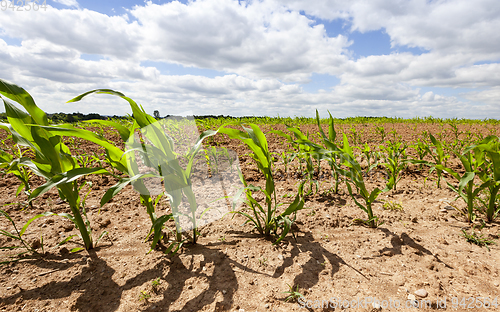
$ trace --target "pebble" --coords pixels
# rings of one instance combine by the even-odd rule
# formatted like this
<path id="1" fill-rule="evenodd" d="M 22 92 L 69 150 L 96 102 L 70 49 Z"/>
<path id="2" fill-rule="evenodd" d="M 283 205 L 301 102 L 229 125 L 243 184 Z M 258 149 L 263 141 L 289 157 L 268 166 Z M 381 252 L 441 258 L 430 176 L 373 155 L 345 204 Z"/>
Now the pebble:
<path id="1" fill-rule="evenodd" d="M 427 297 L 428 294 L 426 290 L 424 289 L 419 289 L 414 292 L 415 295 L 420 297 L 423 298 Z"/>
<path id="2" fill-rule="evenodd" d="M 267 309 L 269 309 L 270 305 L 269 307 L 269 303 L 268 305 L 267 303 L 263 306 Z"/>
<path id="3" fill-rule="evenodd" d="M 283 255 L 279 254 L 278 257 L 279 260 L 283 260 Z"/>
<path id="4" fill-rule="evenodd" d="M 245 310 L 243 309 L 239 309 L 238 312 L 245 312 Z"/>
<path id="5" fill-rule="evenodd" d="M 326 218 L 329 218 L 327 219 L 331 218 L 329 214 L 326 214 Z"/>
<path id="6" fill-rule="evenodd" d="M 497 281 L 496 280 L 493 284 L 495 287 L 499 287 L 500 283 Z"/>
<path id="7" fill-rule="evenodd" d="M 381 306 L 380 303 L 376 302 L 373 302 L 372 305 L 375 310 L 381 310 Z"/>
<path id="8" fill-rule="evenodd" d="M 226 290 L 222 290 L 222 292 L 224 295 L 228 292 Z"/>

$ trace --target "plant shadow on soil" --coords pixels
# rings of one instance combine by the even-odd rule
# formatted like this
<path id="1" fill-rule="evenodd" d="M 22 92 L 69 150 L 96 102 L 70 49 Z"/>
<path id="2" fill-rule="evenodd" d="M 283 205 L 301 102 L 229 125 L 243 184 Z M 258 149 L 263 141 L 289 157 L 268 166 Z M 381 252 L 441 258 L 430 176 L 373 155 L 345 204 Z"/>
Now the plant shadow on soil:
<path id="1" fill-rule="evenodd" d="M 19 300 L 50 300 L 70 297 L 72 293 L 77 292 L 81 294 L 77 299 L 71 310 L 90 312 L 95 311 L 111 312 L 119 309 L 123 292 L 142 285 L 158 277 L 168 284 L 159 295 L 163 295 L 163 299 L 143 308 L 143 311 L 153 311 L 157 307 L 162 307 L 162 311 L 170 311 L 169 307 L 180 298 L 185 288 L 189 286 L 187 282 L 190 278 L 205 279 L 208 283 L 208 288 L 186 302 L 182 308 L 174 311 L 196 311 L 202 307 L 215 303 L 220 285 L 224 285 L 223 300 L 216 302 L 216 311 L 224 311 L 233 306 L 233 297 L 240 287 L 236 274 L 241 272 L 267 276 L 273 278 L 278 278 L 284 274 L 286 268 L 291 267 L 298 256 L 304 253 L 309 255 L 306 263 L 301 266 L 302 272 L 296 275 L 293 281 L 294 285 L 299 285 L 303 290 L 312 287 L 319 282 L 319 277 L 326 269 L 324 264 L 327 260 L 331 266 L 330 274 L 332 278 L 339 271 L 340 265 L 345 265 L 367 280 L 370 278 L 344 261 L 340 256 L 329 251 L 322 247 L 309 232 L 304 233 L 295 240 L 291 237 L 286 239 L 291 246 L 290 255 L 283 258 L 283 263 L 275 268 L 274 272 L 269 273 L 256 271 L 241 263 L 229 258 L 220 250 L 207 248 L 213 246 L 235 245 L 241 240 L 237 238 L 258 239 L 259 235 L 241 231 L 231 231 L 236 241 L 229 242 L 211 243 L 206 246 L 199 245 L 189 246 L 183 249 L 183 257 L 192 259 L 186 264 L 177 256 L 161 258 L 154 267 L 126 280 L 124 285 L 117 284 L 112 278 L 115 271 L 101 258 L 97 254 L 102 247 L 97 248 L 88 252 L 88 256 L 79 257 L 76 253 L 63 257 L 77 262 L 61 266 L 62 257 L 49 254 L 43 258 L 33 260 L 32 264 L 40 268 L 59 271 L 70 270 L 74 264 L 85 264 L 80 272 L 68 281 L 60 282 L 53 281 L 41 287 L 25 290 L 21 289 L 14 295 L 2 298 L 6 304 L 13 304 Z M 203 260 L 195 267 L 194 256 L 203 256 Z M 207 264 L 213 265 L 213 271 L 209 275 L 204 269 Z M 411 245 L 420 250 L 426 250 L 412 241 Z M 322 266 L 319 261 L 324 261 Z"/>

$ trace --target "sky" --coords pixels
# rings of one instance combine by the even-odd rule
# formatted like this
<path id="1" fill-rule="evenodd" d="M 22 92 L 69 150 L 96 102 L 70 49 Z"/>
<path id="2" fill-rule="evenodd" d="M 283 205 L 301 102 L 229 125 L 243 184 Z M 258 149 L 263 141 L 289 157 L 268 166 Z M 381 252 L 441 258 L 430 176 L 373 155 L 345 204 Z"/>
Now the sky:
<path id="1" fill-rule="evenodd" d="M 338 118 L 360 116 L 467 118 L 479 119 L 500 117 L 500 2 L 496 0 L 274 0 L 246 1 L 238 0 L 157 1 L 112 0 L 105 1 L 47 0 L 45 7 L 0 8 L 0 78 L 20 85 L 32 95 L 38 106 L 49 113 L 64 112 L 98 113 L 104 115 L 125 115 L 131 113 L 128 103 L 122 99 L 107 95 L 93 95 L 78 103 L 65 103 L 85 91 L 103 88 L 119 91 L 141 104 L 148 113 L 158 110 L 162 116 L 180 114 L 189 110 L 196 115 L 267 116 L 315 116 L 315 109 L 325 118 L 328 111 Z"/>

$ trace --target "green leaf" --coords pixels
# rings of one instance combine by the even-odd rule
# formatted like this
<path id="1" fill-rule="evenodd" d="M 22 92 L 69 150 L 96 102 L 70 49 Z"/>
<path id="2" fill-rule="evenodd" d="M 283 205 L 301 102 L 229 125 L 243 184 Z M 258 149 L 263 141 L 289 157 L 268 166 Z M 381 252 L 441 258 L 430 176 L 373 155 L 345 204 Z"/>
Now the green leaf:
<path id="1" fill-rule="evenodd" d="M 473 172 L 465 172 L 461 179 L 460 180 L 459 185 L 459 189 L 458 187 L 459 192 L 463 192 L 462 191 L 467 184 L 474 179 L 475 175 L 475 173 Z"/>
<path id="2" fill-rule="evenodd" d="M 110 174 L 107 170 L 98 167 L 96 168 L 77 168 L 54 176 L 41 186 L 34 190 L 30 196 L 30 200 L 36 197 L 45 193 L 54 187 L 64 184 L 69 183 L 83 176 L 90 174 Z"/>
<path id="3" fill-rule="evenodd" d="M 43 125 L 48 125 L 48 120 L 46 115 L 35 103 L 33 99 L 29 93 L 22 88 L 14 84 L 12 84 L 4 80 L 0 79 L 0 93 L 6 97 L 18 103 L 23 106 L 38 124 Z"/>
<path id="4" fill-rule="evenodd" d="M 148 173 L 143 173 L 145 174 L 140 174 L 133 176 L 135 177 L 127 178 L 122 178 L 119 182 L 108 189 L 101 199 L 100 204 L 101 207 L 108 202 L 125 187 L 129 184 L 139 179 L 144 178 L 153 177 L 157 177 L 156 175 Z"/>

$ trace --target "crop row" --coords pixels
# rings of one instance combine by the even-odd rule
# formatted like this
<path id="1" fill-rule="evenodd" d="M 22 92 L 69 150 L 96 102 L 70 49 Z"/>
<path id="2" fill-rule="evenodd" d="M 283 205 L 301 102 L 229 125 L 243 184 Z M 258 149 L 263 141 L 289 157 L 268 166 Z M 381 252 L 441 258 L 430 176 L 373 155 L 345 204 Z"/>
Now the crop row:
<path id="1" fill-rule="evenodd" d="M 317 192 L 322 166 L 327 166 L 332 178 L 332 192 L 339 192 L 339 185 L 345 185 L 355 204 L 366 213 L 366 218 L 353 221 L 375 228 L 383 223 L 373 212 L 372 206 L 381 193 L 396 189 L 402 174 L 410 164 L 436 172 L 438 188 L 445 173 L 450 177 L 445 183 L 468 205 L 463 217 L 473 224 L 479 213 L 488 223 L 497 219 L 500 184 L 500 139 L 495 135 L 480 137 L 458 131 L 457 124 L 452 124 L 455 136 L 450 141 L 428 133 L 412 144 L 406 143 L 395 133 L 386 133 L 383 127 L 375 128 L 385 143 L 377 146 L 366 144 L 356 147 L 351 146 L 362 141 L 354 127 L 337 137 L 334 118 L 327 119 L 328 130 L 324 130 L 318 112 L 315 121 L 319 131 L 311 135 L 302 132 L 298 126 L 289 124 L 285 130 L 270 131 L 288 141 L 288 149 L 281 152 L 270 152 L 266 135 L 255 123 L 240 123 L 237 130 L 233 125 L 204 124 L 206 130 L 199 134 L 196 125 L 188 120 L 159 120 L 147 114 L 141 106 L 120 92 L 104 89 L 89 91 L 69 101 L 76 102 L 93 93 L 114 95 L 126 100 L 131 107 L 132 115 L 128 123 L 109 120 L 95 120 L 90 122 L 101 131 L 92 131 L 69 124 L 53 125 L 27 92 L 19 86 L 0 80 L 0 91 L 8 122 L 0 123 L 0 127 L 8 132 L 14 144 L 10 152 L 0 149 L 0 170 L 18 177 L 20 184 L 15 196 L 25 192 L 29 202 L 56 187 L 61 200 L 69 205 L 69 211 L 56 215 L 69 219 L 79 231 L 84 246 L 71 251 L 91 250 L 107 232 L 100 233 L 95 243 L 85 204 L 89 191 L 85 192 L 88 181 L 81 178 L 88 175 L 115 176 L 119 181 L 105 192 L 100 201 L 101 206 L 108 202 L 130 183 L 134 186 L 151 221 L 150 231 L 145 237 L 151 241 L 151 251 L 165 238 L 164 229 L 174 232 L 174 238 L 168 241 L 166 253 L 176 253 L 184 243 L 196 243 L 199 226 L 205 224 L 212 208 L 200 205 L 195 186 L 200 163 L 207 162 L 212 179 L 217 178 L 221 187 L 220 197 L 231 208 L 225 212 L 240 214 L 262 235 L 274 237 L 274 244 L 278 244 L 290 232 L 300 210 L 304 209 L 308 195 Z M 248 184 L 236 163 L 238 157 L 226 149 L 204 147 L 203 140 L 211 140 L 222 134 L 239 141 L 247 147 L 265 182 L 263 187 Z M 277 194 L 275 182 L 277 175 L 276 164 L 280 158 L 284 168 L 281 173 L 288 175 L 288 164 L 298 163 L 301 177 L 297 192 L 289 202 L 283 202 Z M 18 258 L 24 254 L 36 254 L 38 250 L 24 241 L 23 235 L 34 220 L 57 214 L 46 212 L 33 217 L 19 229 L 6 211 L 0 210 L 1 214 L 13 224 L 14 232 L 0 229 L 0 233 L 19 243 L 12 246 L 0 246 L 3 249 L 25 249 L 14 256 Z M 68 145 L 74 144 L 76 139 L 91 142 L 101 147 L 105 152 L 104 156 L 83 154 L 73 155 Z M 383 168 L 386 177 L 384 188 L 369 188 L 365 179 L 374 168 Z M 125 149 L 104 138 L 104 129 L 110 127 L 118 133 Z M 162 198 L 170 204 L 170 213 L 158 216 L 157 205 Z M 42 177 L 46 183 L 32 190 L 30 178 L 34 175 Z M 451 154 L 460 160 L 461 168 L 457 170 L 447 164 Z M 165 222 L 174 220 L 175 228 L 169 230 Z M 70 236 L 59 244 L 67 243 L 74 236 Z M 228 177 L 236 174 L 240 181 Z M 243 202 L 243 209 L 236 209 Z"/>

